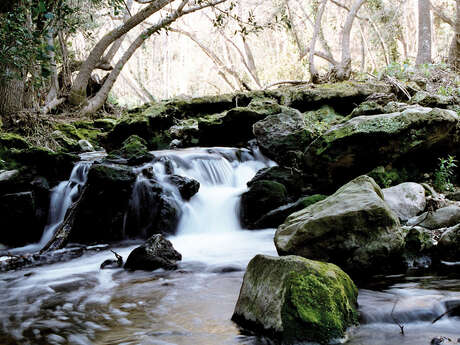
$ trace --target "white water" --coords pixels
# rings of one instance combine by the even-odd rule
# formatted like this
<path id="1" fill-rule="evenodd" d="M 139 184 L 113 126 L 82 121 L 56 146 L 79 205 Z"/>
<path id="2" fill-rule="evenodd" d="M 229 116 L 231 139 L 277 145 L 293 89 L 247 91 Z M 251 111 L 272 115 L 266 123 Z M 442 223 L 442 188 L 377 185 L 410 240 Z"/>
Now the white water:
<path id="1" fill-rule="evenodd" d="M 208 152 L 204 150 L 156 151 L 156 157 L 170 158 L 173 162 L 167 170 L 162 162 L 147 164 L 143 168 L 152 167 L 157 179 L 165 184 L 167 171 L 197 179 L 201 184 L 200 192 L 188 202 L 181 201 L 176 190 L 170 185 L 172 195 L 180 202 L 183 212 L 177 235 L 169 238 L 184 258 L 175 272 L 126 272 L 122 269 L 100 270 L 98 265 L 114 256 L 108 251 L 87 255 L 66 263 L 61 263 L 0 275 L 0 344 L 127 344 L 163 344 L 199 345 L 233 344 L 259 345 L 270 343 L 256 337 L 241 335 L 239 330 L 230 320 L 238 295 L 247 262 L 258 253 L 276 255 L 273 243 L 274 229 L 255 231 L 242 230 L 237 218 L 239 195 L 246 189 L 245 184 L 259 168 L 273 164 L 246 152 L 242 162 L 236 159 L 235 151 L 227 150 Z M 446 317 L 432 325 L 423 315 L 437 315 L 445 311 L 444 300 L 460 299 L 460 280 L 443 277 L 401 277 L 402 281 L 372 290 L 360 290 L 359 304 L 365 324 L 352 332 L 348 343 L 354 345 L 375 345 L 396 344 L 419 345 L 428 344 L 433 336 L 447 336 L 456 341 L 456 336 L 460 337 L 460 319 Z M 391 318 L 391 311 L 395 301 L 399 301 L 395 312 L 404 320 L 406 335 L 402 336 Z M 135 246 L 115 248 L 125 259 Z"/>
<path id="2" fill-rule="evenodd" d="M 41 238 L 38 243 L 16 248 L 8 251 L 11 253 L 25 253 L 37 251 L 41 249 L 50 241 L 58 227 L 64 220 L 67 211 L 72 204 L 78 197 L 80 195 L 81 187 L 86 183 L 89 170 L 94 160 L 105 155 L 105 152 L 92 152 L 80 155 L 82 160 L 75 165 L 71 173 L 69 180 L 60 182 L 57 186 L 52 189 L 47 225 L 45 227 Z"/>

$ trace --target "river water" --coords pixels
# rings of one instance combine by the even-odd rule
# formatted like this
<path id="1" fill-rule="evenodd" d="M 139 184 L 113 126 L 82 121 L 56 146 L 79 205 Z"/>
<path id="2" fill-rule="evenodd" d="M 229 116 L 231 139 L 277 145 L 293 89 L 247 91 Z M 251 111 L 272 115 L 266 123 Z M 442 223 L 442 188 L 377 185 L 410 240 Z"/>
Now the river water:
<path id="1" fill-rule="evenodd" d="M 113 258 L 113 254 L 107 250 L 86 255 L 68 262 L 0 274 L 0 344 L 133 344 L 170 344 L 191 345 L 250 344 L 254 345 L 271 344 L 268 340 L 242 332 L 230 321 L 248 261 L 258 253 L 276 255 L 273 241 L 274 229 L 251 231 L 242 229 L 238 221 L 239 196 L 246 190 L 246 183 L 260 169 L 274 164 L 256 152 L 221 149 L 195 150 L 167 151 L 154 153 L 168 158 L 141 168 L 152 168 L 160 181 L 168 172 L 194 178 L 201 182 L 200 192 L 188 202 L 177 199 L 183 212 L 177 235 L 168 237 L 183 257 L 177 271 L 126 272 L 122 269 L 100 270 L 99 266 L 104 260 Z M 450 344 L 455 344 L 460 336 L 460 318 L 445 316 L 432 325 L 432 320 L 446 311 L 446 301 L 460 301 L 460 278 L 453 274 L 443 276 L 421 275 L 377 278 L 360 291 L 359 298 L 362 326 L 350 330 L 347 344 L 360 345 L 397 344 L 428 345 L 433 337 L 451 338 Z M 131 242 L 112 248 L 126 259 L 129 252 L 139 244 Z M 401 335 L 394 317 L 404 326 L 405 335 Z"/>

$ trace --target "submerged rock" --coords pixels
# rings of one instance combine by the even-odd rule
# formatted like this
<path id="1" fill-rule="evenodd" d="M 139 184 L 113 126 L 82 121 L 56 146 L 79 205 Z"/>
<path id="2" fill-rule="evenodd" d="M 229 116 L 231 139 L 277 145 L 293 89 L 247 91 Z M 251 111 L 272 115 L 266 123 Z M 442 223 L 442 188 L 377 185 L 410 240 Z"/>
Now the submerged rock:
<path id="1" fill-rule="evenodd" d="M 182 258 L 181 254 L 175 250 L 171 242 L 163 237 L 161 234 L 155 234 L 142 245 L 134 249 L 129 255 L 126 261 L 124 268 L 128 270 L 143 270 L 152 271 L 160 268 L 170 270 L 177 269 L 177 261 L 180 261 Z"/>
<path id="2" fill-rule="evenodd" d="M 392 187 L 383 189 L 382 192 L 383 192 L 385 201 L 396 215 L 400 218 L 401 221 L 406 221 L 422 212 L 425 208 L 426 204 L 425 194 L 425 190 L 423 186 L 419 184 L 411 182 L 406 182 Z"/>
<path id="3" fill-rule="evenodd" d="M 198 192 L 200 187 L 200 183 L 197 181 L 193 179 L 177 175 L 173 175 L 169 177 L 169 181 L 175 185 L 178 189 L 181 195 L 184 200 L 188 200 Z"/>
<path id="4" fill-rule="evenodd" d="M 272 337 L 288 344 L 304 342 L 317 342 L 326 345 L 330 340 L 344 337 L 346 328 L 357 323 L 357 300 L 358 290 L 347 274 L 334 264 L 320 262 L 310 260 L 296 256 L 276 257 L 258 255 L 249 262 L 232 319 L 243 327 Z"/>
<path id="5" fill-rule="evenodd" d="M 372 178 L 365 176 L 360 176 L 342 187 L 331 196 L 289 216 L 286 220 L 277 230 L 275 236 L 275 244 L 279 255 L 298 255 L 311 259 L 333 262 L 349 273 L 358 274 L 371 271 L 383 271 L 403 265 L 400 254 L 404 244 L 404 239 L 400 229 L 400 223 L 398 218 L 384 201 L 382 191 Z"/>

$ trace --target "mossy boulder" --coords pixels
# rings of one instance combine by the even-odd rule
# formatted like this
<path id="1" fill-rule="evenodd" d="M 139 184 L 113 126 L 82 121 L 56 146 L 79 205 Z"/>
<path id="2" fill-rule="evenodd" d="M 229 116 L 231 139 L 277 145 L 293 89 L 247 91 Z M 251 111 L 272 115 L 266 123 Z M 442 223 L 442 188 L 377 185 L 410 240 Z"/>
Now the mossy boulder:
<path id="1" fill-rule="evenodd" d="M 54 140 L 60 147 L 62 151 L 67 152 L 80 152 L 81 150 L 79 143 L 79 141 L 66 136 L 63 132 L 57 130 L 53 132 L 52 131 L 51 135 Z"/>
<path id="2" fill-rule="evenodd" d="M 261 180 L 252 184 L 248 191 L 242 194 L 241 199 L 240 211 L 241 215 L 241 221 L 243 225 L 249 228 L 254 228 L 256 221 L 270 211 L 282 205 L 287 203 L 287 192 L 285 186 L 275 181 Z"/>
<path id="3" fill-rule="evenodd" d="M 253 184 L 257 182 L 262 180 L 273 181 L 282 184 L 286 189 L 288 196 L 289 201 L 293 201 L 297 200 L 303 191 L 306 187 L 304 183 L 302 174 L 296 170 L 278 166 L 260 169 L 253 178 L 247 184 L 248 187 L 252 187 Z"/>
<path id="4" fill-rule="evenodd" d="M 404 244 L 404 238 L 400 228 L 400 223 L 398 218 L 385 202 L 383 194 L 381 190 L 374 180 L 367 176 L 360 176 L 343 186 L 332 195 L 298 212 L 291 214 L 277 230 L 275 236 L 275 244 L 279 255 L 297 255 L 311 259 L 332 262 L 338 265 L 348 273 L 358 275 L 402 268 L 401 252 Z"/>
<path id="5" fill-rule="evenodd" d="M 409 109 L 396 113 L 356 117 L 342 124 L 335 126 L 317 139 L 306 150 L 303 156 L 304 170 L 310 174 L 312 179 L 316 181 L 319 190 L 330 191 L 349 180 L 378 166 L 407 161 L 418 162 L 421 166 L 436 162 L 441 152 L 445 153 L 456 149 L 455 140 L 456 128 L 459 121 L 458 117 L 453 111 L 418 107 Z"/>
<path id="6" fill-rule="evenodd" d="M 93 164 L 89 171 L 86 189 L 79 204 L 75 214 L 75 219 L 69 240 L 73 242 L 86 243 L 102 242 L 104 243 L 118 241 L 124 239 L 124 224 L 136 176 L 131 169 L 120 165 Z"/>
<path id="7" fill-rule="evenodd" d="M 107 158 L 110 160 L 116 160 L 120 158 L 126 161 L 129 165 L 137 165 L 148 162 L 153 160 L 153 155 L 148 151 L 147 146 L 147 141 L 136 135 L 132 135 L 124 141 L 120 149 L 111 151 Z"/>
<path id="8" fill-rule="evenodd" d="M 347 327 L 357 324 L 357 301 L 358 291 L 350 277 L 334 264 L 315 261 L 296 256 L 276 257 L 261 255 L 257 255 L 249 262 L 232 319 L 244 328 L 269 336 L 282 343 L 289 344 L 309 342 L 328 344 L 331 340 L 344 337 Z"/>
<path id="9" fill-rule="evenodd" d="M 268 157 L 283 165 L 288 163 L 286 161 L 291 156 L 290 152 L 303 152 L 308 145 L 316 138 L 317 134 L 314 128 L 307 128 L 305 121 L 304 115 L 295 109 L 283 107 L 280 113 L 268 116 L 264 119 L 254 124 L 253 131 L 261 151 Z"/>
<path id="10" fill-rule="evenodd" d="M 270 211 L 259 219 L 254 223 L 253 228 L 275 228 L 282 224 L 288 216 L 295 212 L 299 211 L 315 203 L 325 199 L 327 196 L 319 194 L 303 197 L 296 201 L 279 207 L 275 209 Z"/>
<path id="11" fill-rule="evenodd" d="M 101 129 L 94 126 L 94 123 L 91 121 L 76 121 L 71 123 L 59 123 L 55 124 L 54 128 L 63 134 L 63 135 L 71 140 L 79 141 L 80 140 L 86 140 L 90 142 L 93 146 L 98 148 L 102 146 L 102 142 L 105 140 L 105 136 Z"/>

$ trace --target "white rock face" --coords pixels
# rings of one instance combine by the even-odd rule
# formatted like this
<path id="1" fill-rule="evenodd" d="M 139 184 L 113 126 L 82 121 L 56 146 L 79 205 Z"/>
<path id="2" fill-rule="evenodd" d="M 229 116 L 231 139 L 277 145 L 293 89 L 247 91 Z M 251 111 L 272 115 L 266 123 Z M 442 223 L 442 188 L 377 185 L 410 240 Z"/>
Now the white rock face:
<path id="1" fill-rule="evenodd" d="M 383 192 L 385 201 L 401 221 L 406 221 L 416 216 L 424 210 L 426 205 L 425 191 L 422 185 L 412 182 L 406 182 L 389 188 L 383 189 Z"/>

